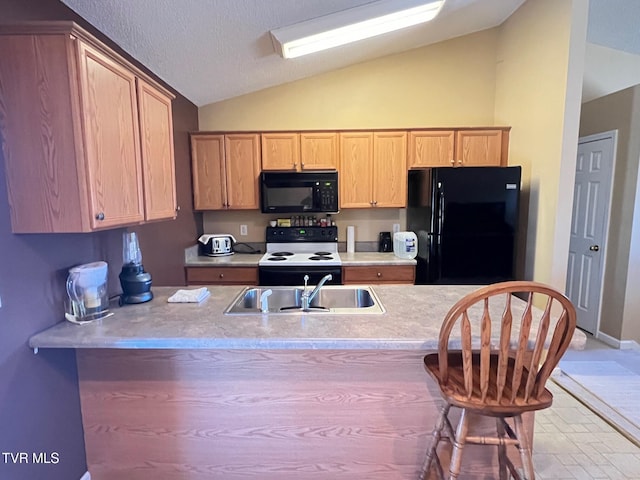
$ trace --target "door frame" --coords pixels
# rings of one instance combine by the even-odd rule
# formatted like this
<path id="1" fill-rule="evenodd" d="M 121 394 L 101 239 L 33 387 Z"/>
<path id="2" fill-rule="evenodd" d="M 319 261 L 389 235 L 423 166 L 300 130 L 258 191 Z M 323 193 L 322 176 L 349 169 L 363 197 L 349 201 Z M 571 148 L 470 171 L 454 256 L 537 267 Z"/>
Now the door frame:
<path id="1" fill-rule="evenodd" d="M 594 337 L 606 342 L 603 337 L 609 337 L 600 331 L 603 297 L 603 287 L 607 264 L 607 256 L 609 249 L 610 220 L 611 216 L 615 171 L 617 156 L 618 130 L 616 129 L 589 135 L 578 138 L 578 147 L 582 144 L 612 138 L 611 162 L 610 191 L 604 218 L 603 238 L 601 242 L 605 245 L 602 251 L 602 259 L 601 274 L 599 279 L 598 296 L 599 296 L 598 309 L 596 313 L 596 324 L 594 333 Z M 574 191 L 575 189 L 575 179 L 574 181 Z M 567 266 L 567 274 L 568 272 L 568 264 Z"/>

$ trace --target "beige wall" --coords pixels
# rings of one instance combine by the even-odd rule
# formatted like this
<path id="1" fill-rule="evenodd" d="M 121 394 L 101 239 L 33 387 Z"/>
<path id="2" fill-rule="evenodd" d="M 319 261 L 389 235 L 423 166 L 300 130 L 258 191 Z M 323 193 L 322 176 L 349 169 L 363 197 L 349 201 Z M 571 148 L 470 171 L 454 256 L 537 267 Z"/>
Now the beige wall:
<path id="1" fill-rule="evenodd" d="M 494 125 L 493 118 L 495 90 L 495 52 L 498 32 L 495 28 L 467 36 L 383 58 L 209 105 L 199 108 L 199 129 L 224 131 L 245 130 L 328 129 L 448 126 L 477 126 Z M 335 216 L 341 242 L 345 240 L 346 225 L 356 225 L 356 241 L 376 241 L 379 231 L 391 231 L 393 223 L 400 223 L 403 230 L 406 225 L 404 209 L 380 209 L 376 211 L 355 209 L 343 211 Z M 237 241 L 264 241 L 264 228 L 272 217 L 255 212 L 204 212 L 203 217 L 204 231 L 208 233 L 224 232 L 239 236 L 239 224 L 248 224 L 248 234 Z"/>
<path id="2" fill-rule="evenodd" d="M 617 129 L 618 135 L 616 160 L 613 183 L 612 201 L 603 286 L 602 314 L 599 330 L 607 335 L 620 340 L 628 339 L 640 342 L 640 307 L 638 301 L 637 287 L 640 283 L 638 248 L 640 248 L 640 239 L 632 242 L 633 229 L 637 232 L 640 222 L 634 220 L 634 209 L 637 216 L 640 209 L 636 206 L 638 193 L 637 183 L 640 152 L 640 136 L 632 134 L 640 129 L 640 87 L 634 87 L 585 103 L 582 107 L 580 123 L 580 137 Z"/>
<path id="3" fill-rule="evenodd" d="M 509 163 L 523 166 L 522 222 L 526 225 L 526 257 L 524 261 L 524 277 L 552 284 L 564 291 L 568 256 L 569 234 L 578 135 L 577 131 L 587 14 L 586 6 L 576 14 L 570 0 L 539 0 L 523 4 L 501 27 L 498 45 L 495 119 L 498 124 L 512 125 Z M 582 46 L 582 51 L 572 52 L 571 37 L 572 28 Z M 574 96 L 566 92 L 579 92 Z"/>
<path id="4" fill-rule="evenodd" d="M 294 129 L 509 125 L 513 127 L 510 140 L 510 165 L 523 165 L 524 206 L 522 248 L 526 247 L 520 271 L 525 277 L 551 283 L 564 290 L 568 253 L 572 192 L 574 174 L 587 13 L 586 3 L 567 0 L 537 0 L 525 4 L 500 27 L 261 91 L 203 107 L 199 109 L 200 130 L 277 130 Z M 358 240 L 374 240 L 377 232 L 398 219 L 404 229 L 404 210 L 391 209 L 375 227 L 368 230 L 365 210 L 342 212 L 336 217 L 338 225 L 355 224 L 363 236 Z M 238 229 L 234 222 L 241 217 L 260 231 L 269 219 L 257 213 L 237 214 L 205 213 L 205 230 Z"/>

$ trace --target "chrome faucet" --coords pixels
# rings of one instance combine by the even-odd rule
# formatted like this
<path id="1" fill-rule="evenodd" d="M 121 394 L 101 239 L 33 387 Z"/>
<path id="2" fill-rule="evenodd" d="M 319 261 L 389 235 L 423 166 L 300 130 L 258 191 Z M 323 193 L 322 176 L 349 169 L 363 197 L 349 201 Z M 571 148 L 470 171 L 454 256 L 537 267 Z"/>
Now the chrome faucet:
<path id="1" fill-rule="evenodd" d="M 313 290 L 308 294 L 307 287 L 307 283 L 309 279 L 308 275 L 304 275 L 304 286 L 303 293 L 301 297 L 301 308 L 305 311 L 309 310 L 310 305 L 312 301 L 318 293 L 323 285 L 328 281 L 332 279 L 332 274 L 327 274 L 321 279 Z"/>

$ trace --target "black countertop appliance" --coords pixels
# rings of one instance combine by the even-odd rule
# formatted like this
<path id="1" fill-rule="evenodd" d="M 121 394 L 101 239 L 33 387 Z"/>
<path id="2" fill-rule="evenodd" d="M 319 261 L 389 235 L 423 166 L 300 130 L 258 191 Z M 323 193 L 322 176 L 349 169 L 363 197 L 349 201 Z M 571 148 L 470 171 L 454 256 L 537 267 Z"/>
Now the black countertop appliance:
<path id="1" fill-rule="evenodd" d="M 407 221 L 408 230 L 415 232 L 418 238 L 418 247 L 416 277 L 416 284 L 483 284 L 515 279 L 516 239 L 520 190 L 521 166 L 504 167 L 444 167 L 409 171 Z"/>
<path id="2" fill-rule="evenodd" d="M 393 252 L 393 244 L 391 234 L 391 232 L 379 232 L 379 243 L 378 252 Z"/>

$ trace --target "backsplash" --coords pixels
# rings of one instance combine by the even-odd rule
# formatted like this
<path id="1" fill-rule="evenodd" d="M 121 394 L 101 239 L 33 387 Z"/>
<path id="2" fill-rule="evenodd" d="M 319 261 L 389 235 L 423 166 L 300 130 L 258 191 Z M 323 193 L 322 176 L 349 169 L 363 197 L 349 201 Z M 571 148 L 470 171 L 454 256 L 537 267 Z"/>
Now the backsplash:
<path id="1" fill-rule="evenodd" d="M 339 242 L 346 242 L 346 234 L 347 226 L 351 225 L 355 226 L 355 240 L 357 245 L 361 242 L 373 242 L 377 245 L 379 231 L 386 231 L 393 232 L 393 224 L 399 224 L 402 231 L 406 226 L 406 209 L 380 208 L 378 209 L 347 209 L 331 216 L 338 227 Z M 265 242 L 265 231 L 270 221 L 279 218 L 288 218 L 285 214 L 278 215 L 263 214 L 257 211 L 209 211 L 203 212 L 203 233 L 225 233 L 233 235 L 238 242 Z M 240 235 L 240 225 L 247 225 L 247 235 Z M 319 218 L 325 214 L 316 214 Z"/>

